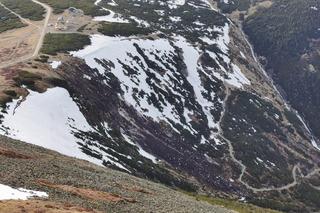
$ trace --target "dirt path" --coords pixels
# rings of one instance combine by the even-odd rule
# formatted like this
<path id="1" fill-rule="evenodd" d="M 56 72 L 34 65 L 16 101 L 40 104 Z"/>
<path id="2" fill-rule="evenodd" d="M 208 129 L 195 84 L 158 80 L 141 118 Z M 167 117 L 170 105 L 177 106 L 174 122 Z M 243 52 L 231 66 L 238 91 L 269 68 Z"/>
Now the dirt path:
<path id="1" fill-rule="evenodd" d="M 16 16 L 23 22 L 29 25 L 32 25 L 39 29 L 40 27 L 29 20 L 24 18 L 20 15 L 15 12 L 7 7 L 0 1 L 0 5 L 7 10 Z"/>
<path id="2" fill-rule="evenodd" d="M 238 179 L 238 181 L 244 185 L 247 189 L 249 189 L 255 193 L 259 192 L 276 191 L 280 191 L 289 189 L 297 185 L 297 171 L 300 171 L 300 167 L 297 165 L 295 165 L 292 171 L 293 181 L 293 182 L 283 186 L 279 187 L 273 187 L 275 186 L 267 187 L 257 188 L 250 186 L 247 182 L 243 181 L 243 176 L 245 175 L 247 168 L 242 162 L 235 157 L 235 154 L 234 149 L 231 142 L 227 139 L 221 135 L 221 139 L 222 138 L 227 142 L 229 149 L 229 153 L 232 160 L 241 167 L 241 173 Z"/>
<path id="3" fill-rule="evenodd" d="M 287 190 L 297 185 L 298 183 L 297 176 L 297 172 L 300 172 L 301 178 L 305 178 L 307 179 L 319 172 L 320 172 L 320 168 L 316 168 L 306 175 L 304 176 L 301 171 L 298 163 L 293 167 L 292 172 L 293 182 L 286 185 L 280 187 L 276 187 L 272 186 L 259 188 L 253 187 L 243 180 L 243 177 L 247 171 L 247 167 L 239 160 L 235 156 L 234 146 L 233 148 L 231 141 L 224 137 L 223 131 L 220 125 L 218 127 L 218 134 L 221 138 L 227 142 L 229 154 L 232 160 L 241 167 L 241 173 L 238 178 L 238 181 L 242 184 L 248 189 L 256 193 L 260 192 L 277 191 Z M 240 29 L 242 35 L 249 47 L 254 61 L 258 64 L 259 68 L 263 73 L 267 79 L 274 89 L 282 99 L 286 106 L 286 107 L 290 107 L 286 104 L 285 100 L 274 84 L 271 78 L 266 72 L 258 60 L 255 54 L 253 47 L 247 38 L 242 29 Z M 226 103 L 230 94 L 230 89 L 226 85 L 226 96 L 223 102 L 223 108 L 224 110 L 221 115 L 219 123 L 221 123 L 222 120 L 226 111 Z M 214 2 L 212 0 L 208 0 L 208 4 L 209 3 L 212 10 L 216 11 L 218 10 L 215 6 Z M 312 187 L 318 190 L 320 190 L 320 187 Z M 233 23 L 230 21 L 231 25 Z"/>
<path id="4" fill-rule="evenodd" d="M 238 181 L 242 184 L 248 189 L 256 193 L 260 192 L 277 191 L 287 190 L 297 185 L 298 184 L 297 173 L 298 172 L 300 173 L 301 177 L 307 179 L 311 177 L 317 173 L 320 172 L 320 168 L 316 168 L 306 175 L 303 175 L 299 166 L 299 164 L 297 164 L 293 167 L 292 172 L 293 182 L 290 183 L 286 185 L 279 187 L 275 187 L 273 186 L 269 187 L 265 187 L 259 188 L 253 187 L 243 180 L 243 176 L 244 176 L 247 170 L 247 167 L 239 160 L 235 157 L 235 153 L 234 148 L 231 141 L 224 137 L 223 131 L 220 124 L 219 124 L 218 129 L 218 133 L 217 133 L 223 140 L 227 142 L 229 154 L 233 162 L 234 162 L 239 165 L 241 169 L 241 173 L 238 178 Z M 223 102 L 223 108 L 224 110 L 221 115 L 219 123 L 221 123 L 222 120 L 226 111 L 226 103 L 230 94 L 230 90 L 227 85 L 226 90 L 226 96 Z M 318 190 L 320 190 L 320 187 L 312 187 Z"/>
<path id="5" fill-rule="evenodd" d="M 40 5 L 45 8 L 47 12 L 46 15 L 42 29 L 39 40 L 35 49 L 34 53 L 32 57 L 36 57 L 38 54 L 42 46 L 43 42 L 46 32 L 47 27 L 49 22 L 50 17 L 52 13 L 52 8 L 47 5 L 36 0 L 31 0 L 35 3 Z"/>
<path id="6" fill-rule="evenodd" d="M 240 166 L 241 170 L 241 173 L 238 178 L 238 181 L 242 184 L 248 189 L 254 192 L 254 193 L 272 191 L 280 191 L 289 189 L 297 185 L 297 171 L 301 172 L 299 165 L 295 165 L 292 171 L 293 182 L 283 186 L 279 187 L 273 187 L 275 186 L 267 187 L 257 188 L 250 186 L 247 182 L 243 181 L 243 176 L 245 175 L 247 168 L 242 162 L 235 157 L 235 152 L 233 147 L 231 141 L 224 137 L 223 131 L 220 124 L 219 124 L 218 129 L 218 133 L 217 133 L 223 140 L 227 142 L 229 154 L 232 160 L 233 161 Z M 226 90 L 226 96 L 223 102 L 223 107 L 224 111 L 223 111 L 219 121 L 219 123 L 221 123 L 223 118 L 226 111 L 226 103 L 230 94 L 230 90 L 227 85 Z M 310 177 L 320 170 L 320 169 L 316 169 L 310 173 L 306 176 L 303 177 Z"/>
<path id="7" fill-rule="evenodd" d="M 0 64 L 0 69 L 3 68 L 14 65 L 18 63 L 26 61 L 34 58 L 37 57 L 42 46 L 49 20 L 52 13 L 52 8 L 45 4 L 40 2 L 37 0 L 32 0 L 32 2 L 33 2 L 40 5 L 45 8 L 46 12 L 46 14 L 43 25 L 41 26 L 39 26 L 35 24 L 31 21 L 27 19 L 24 18 L 20 15 L 8 8 L 1 2 L 0 1 L 0 5 L 9 11 L 16 16 L 21 19 L 21 21 L 29 25 L 35 26 L 39 31 L 40 34 L 39 39 L 36 45 L 32 54 L 33 55 L 27 55 L 2 64 L 1 66 Z"/>

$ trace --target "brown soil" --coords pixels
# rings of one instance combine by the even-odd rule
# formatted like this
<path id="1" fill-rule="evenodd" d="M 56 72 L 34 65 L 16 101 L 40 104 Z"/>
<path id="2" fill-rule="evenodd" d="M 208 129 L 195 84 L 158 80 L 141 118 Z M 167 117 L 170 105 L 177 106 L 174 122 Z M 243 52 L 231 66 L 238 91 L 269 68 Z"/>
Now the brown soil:
<path id="1" fill-rule="evenodd" d="M 70 33 L 75 32 L 73 33 L 78 33 L 78 31 L 77 30 L 84 25 L 88 24 L 92 19 L 92 17 L 90 16 L 82 15 L 78 15 L 74 16 L 69 13 L 66 11 L 60 14 L 52 14 L 50 18 L 47 30 L 50 33 Z M 62 26 L 65 26 L 65 29 L 60 29 L 56 28 L 56 24 L 57 24 L 59 18 L 60 18 L 63 17 L 66 23 Z"/>
<path id="2" fill-rule="evenodd" d="M 131 198 L 123 197 L 119 195 L 101 191 L 99 191 L 87 188 L 80 188 L 72 186 L 66 185 L 61 185 L 50 183 L 49 181 L 43 180 L 38 180 L 37 183 L 41 185 L 46 186 L 50 188 L 53 188 L 65 191 L 70 193 L 84 198 L 99 201 L 116 202 L 127 201 L 125 202 L 135 203 L 136 201 L 137 200 Z"/>
<path id="3" fill-rule="evenodd" d="M 29 26 L 25 27 L 8 31 L 0 34 L 0 47 L 1 45 L 0 54 L 0 66 L 13 65 L 19 59 L 26 57 L 30 57 L 33 53 L 35 47 L 37 43 L 39 36 L 39 30 L 34 26 Z"/>
<path id="4" fill-rule="evenodd" d="M 63 204 L 52 202 L 40 200 L 29 200 L 25 201 L 17 200 L 11 200 L 7 201 L 0 201 L 0 212 L 3 213 L 98 213 L 98 211 L 87 209 L 80 207 L 75 206 L 68 204 Z"/>
<path id="5" fill-rule="evenodd" d="M 32 159 L 32 157 L 30 156 L 26 156 L 28 155 L 21 154 L 12 150 L 10 150 L 3 148 L 0 147 L 0 155 L 4 156 L 8 158 L 12 158 L 25 159 Z"/>

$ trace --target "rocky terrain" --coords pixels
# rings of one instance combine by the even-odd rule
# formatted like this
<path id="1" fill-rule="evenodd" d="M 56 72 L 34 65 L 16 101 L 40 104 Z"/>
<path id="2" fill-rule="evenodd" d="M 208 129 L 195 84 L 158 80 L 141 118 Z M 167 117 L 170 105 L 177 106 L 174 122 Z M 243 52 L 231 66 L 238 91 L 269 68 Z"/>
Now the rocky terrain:
<path id="1" fill-rule="evenodd" d="M 42 212 L 169 212 L 202 212 L 231 213 L 232 211 L 218 206 L 214 206 L 204 202 L 198 201 L 194 198 L 161 185 L 141 179 L 110 169 L 101 167 L 82 160 L 77 160 L 43 148 L 17 141 L 0 136 L 0 152 L 1 166 L 0 179 L 1 183 L 15 187 L 19 187 L 46 192 L 49 197 L 23 201 L 0 201 L 0 212 L 34 212 L 38 210 Z M 5 191 L 1 191 L 2 196 Z"/>
<path id="2" fill-rule="evenodd" d="M 60 1 L 40 1 L 49 4 L 57 15 L 72 5 L 84 11 L 82 20 L 85 24 L 75 31 L 49 33 L 45 36 L 40 56 L 34 60 L 3 68 L 1 72 L 6 86 L 1 92 L 2 111 L 0 132 L 4 135 L 94 163 L 183 190 L 195 193 L 201 192 L 220 197 L 238 199 L 264 207 L 290 212 L 311 212 L 320 208 L 319 199 L 320 156 L 317 137 L 310 123 L 304 121 L 305 116 L 295 104 L 287 101 L 287 97 L 265 71 L 261 60 L 256 58 L 254 49 L 260 54 L 258 41 L 253 40 L 253 48 L 242 30 L 243 20 L 245 30 L 252 40 L 252 24 L 264 20 L 263 16 L 276 5 L 269 1 L 210 1 L 179 0 L 161 1 L 116 0 L 86 1 L 65 5 Z M 38 180 L 38 185 L 70 192 L 82 193 L 84 189 L 80 190 L 69 185 L 65 181 L 59 182 Z M 131 196 L 119 197 L 126 202 L 132 201 Z M 89 19 L 97 9 L 101 12 Z"/>

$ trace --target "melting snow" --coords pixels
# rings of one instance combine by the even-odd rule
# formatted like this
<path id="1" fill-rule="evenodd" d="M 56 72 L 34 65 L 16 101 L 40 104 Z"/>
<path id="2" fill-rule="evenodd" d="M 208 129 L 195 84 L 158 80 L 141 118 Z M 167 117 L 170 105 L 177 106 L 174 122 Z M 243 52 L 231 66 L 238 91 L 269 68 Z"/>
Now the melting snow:
<path id="1" fill-rule="evenodd" d="M 134 20 L 139 26 L 150 27 L 150 24 L 149 23 L 134 16 L 130 16 L 130 18 Z"/>
<path id="2" fill-rule="evenodd" d="M 247 59 L 243 52 L 241 51 L 240 50 L 240 54 L 242 58 Z"/>
<path id="3" fill-rule="evenodd" d="M 138 62 L 132 59 L 130 56 L 134 56 L 141 57 L 134 45 L 136 44 L 141 48 L 142 48 L 150 60 L 157 62 L 157 64 L 164 69 L 166 69 L 163 64 L 159 63 L 153 53 L 156 51 L 158 55 L 167 56 L 174 53 L 175 49 L 171 45 L 169 41 L 165 39 L 148 40 L 138 39 L 128 39 L 120 37 L 113 37 L 98 35 L 93 35 L 91 38 L 92 45 L 86 47 L 82 50 L 75 52 L 71 52 L 72 55 L 85 59 L 86 63 L 93 68 L 97 68 L 103 75 L 106 70 L 94 59 L 106 59 L 112 61 L 115 65 L 113 73 L 122 83 L 122 88 L 125 92 L 124 96 L 124 100 L 130 104 L 136 107 L 138 111 L 142 114 L 152 118 L 157 121 L 161 120 L 174 121 L 175 123 L 179 123 L 186 128 L 190 129 L 190 127 L 181 123 L 179 116 L 171 104 L 162 105 L 163 109 L 161 112 L 158 108 L 152 106 L 147 100 L 147 97 L 139 99 L 139 103 L 134 97 L 134 90 L 137 86 L 147 94 L 151 95 L 154 91 L 147 82 L 148 77 L 143 67 L 149 67 L 143 59 L 143 58 Z M 138 78 L 126 75 L 123 69 L 123 65 L 118 61 L 129 63 L 131 67 L 136 67 L 138 74 Z M 157 74 L 159 79 L 164 78 L 158 74 Z"/>
<path id="4" fill-rule="evenodd" d="M 314 6 L 310 7 L 312 10 L 318 11 L 318 8 Z"/>
<path id="5" fill-rule="evenodd" d="M 0 184 L 0 200 L 26 200 L 33 197 L 40 197 L 44 198 L 48 197 L 48 194 L 44 192 L 29 190 L 22 188 L 15 189 L 11 187 L 6 185 Z"/>
<path id="6" fill-rule="evenodd" d="M 103 7 L 102 8 L 101 6 L 102 10 L 109 11 L 110 13 L 109 15 L 103 16 L 97 16 L 92 19 L 95 21 L 102 21 L 118 23 L 129 23 L 129 21 L 123 18 L 118 14 L 115 13 L 111 10 L 107 9 Z M 99 4 L 101 1 L 102 0 L 97 0 L 95 3 L 95 5 L 99 5 Z"/>
<path id="7" fill-rule="evenodd" d="M 163 16 L 165 15 L 165 11 L 163 10 L 155 10 L 155 11 L 158 15 Z"/>
<path id="8" fill-rule="evenodd" d="M 11 103 L 8 103 L 7 114 L 1 114 L 4 116 L 2 126 L 6 128 L 0 128 L 0 133 L 4 134 L 16 139 L 57 151 L 61 153 L 69 156 L 87 160 L 94 163 L 101 165 L 101 162 L 81 152 L 79 145 L 77 143 L 78 141 L 72 133 L 76 129 L 84 131 L 92 130 L 76 104 L 69 95 L 68 91 L 62 88 L 53 88 L 44 93 L 30 92 L 25 101 L 15 100 Z"/>
<path id="9" fill-rule="evenodd" d="M 92 19 L 95 21 L 102 21 L 118 23 L 129 23 L 129 21 L 125 19 L 124 19 L 118 14 L 117 14 L 110 10 L 106 10 L 110 12 L 110 14 L 105 16 L 97 16 Z"/>
<path id="10" fill-rule="evenodd" d="M 4 118 L 2 119 L 3 123 L 0 127 L 0 133 L 22 141 L 44 147 L 45 148 L 53 150 L 65 155 L 78 158 L 83 159 L 98 165 L 103 165 L 103 161 L 108 162 L 120 168 L 129 172 L 121 163 L 119 163 L 117 158 L 101 151 L 102 146 L 94 141 L 90 141 L 90 144 L 83 144 L 93 152 L 101 155 L 101 159 L 94 158 L 82 152 L 78 143 L 83 143 L 83 141 L 76 138 L 74 133 L 78 131 L 95 131 L 87 122 L 77 105 L 70 96 L 67 90 L 60 88 L 53 88 L 48 90 L 44 93 L 30 92 L 25 101 L 19 100 L 14 100 L 13 102 L 8 104 L 7 113 L 3 113 Z M 104 149 L 108 149 L 107 147 L 103 147 Z"/>
<path id="11" fill-rule="evenodd" d="M 173 22 L 180 22 L 181 21 L 181 17 L 175 16 L 170 16 L 169 19 Z"/>
<path id="12" fill-rule="evenodd" d="M 168 7 L 171 9 L 175 9 L 179 7 L 179 6 L 183 6 L 185 4 L 185 0 L 170 0 L 166 3 L 168 3 Z"/>
<path id="13" fill-rule="evenodd" d="M 239 67 L 237 66 L 238 65 L 232 64 L 231 65 L 233 72 L 234 73 L 229 73 L 229 78 L 231 79 L 228 79 L 225 81 L 232 85 L 238 88 L 242 88 L 244 84 L 245 85 L 249 85 L 251 84 L 250 82 L 241 71 Z"/>
<path id="14" fill-rule="evenodd" d="M 52 61 L 50 64 L 53 69 L 55 69 L 59 67 L 62 63 L 61 61 Z"/>
<path id="15" fill-rule="evenodd" d="M 261 159 L 262 158 L 257 157 L 256 156 L 257 161 L 261 163 L 265 162 Z"/>
<path id="16" fill-rule="evenodd" d="M 138 151 L 140 155 L 146 158 L 151 160 L 154 163 L 158 163 L 157 158 L 153 155 L 149 153 L 142 149 L 142 148 L 139 144 L 135 143 L 122 131 L 122 134 L 126 141 L 132 145 L 136 146 L 138 147 Z"/>
<path id="17" fill-rule="evenodd" d="M 208 119 L 208 124 L 210 128 L 218 127 L 216 126 L 218 125 L 214 122 L 214 118 L 210 111 L 210 110 L 215 108 L 214 103 L 210 102 L 206 99 L 204 97 L 202 93 L 204 90 L 199 74 L 200 70 L 198 64 L 198 60 L 200 56 L 200 55 L 197 49 L 186 42 L 186 41 L 183 37 L 179 36 L 178 36 L 175 44 L 183 50 L 183 52 L 184 60 L 187 66 L 188 75 L 187 78 L 193 87 L 197 101 L 199 102 L 202 107 L 203 111 L 206 115 Z"/>

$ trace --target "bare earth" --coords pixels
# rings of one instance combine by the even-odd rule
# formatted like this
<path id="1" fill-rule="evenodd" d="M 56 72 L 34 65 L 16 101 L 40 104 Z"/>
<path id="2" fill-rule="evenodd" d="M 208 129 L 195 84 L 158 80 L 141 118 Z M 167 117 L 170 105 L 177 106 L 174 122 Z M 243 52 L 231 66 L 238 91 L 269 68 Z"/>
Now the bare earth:
<path id="1" fill-rule="evenodd" d="M 0 44 L 1 48 L 0 53 L 0 69 L 3 68 L 14 65 L 18 63 L 23 62 L 36 57 L 40 51 L 46 32 L 47 27 L 52 11 L 50 7 L 36 0 L 32 0 L 34 3 L 39 4 L 47 10 L 46 15 L 43 21 L 37 22 L 32 21 L 23 18 L 18 14 L 1 4 L 4 7 L 12 13 L 21 19 L 22 22 L 28 25 L 28 26 L 21 29 L 17 29 L 13 30 L 0 34 Z"/>

